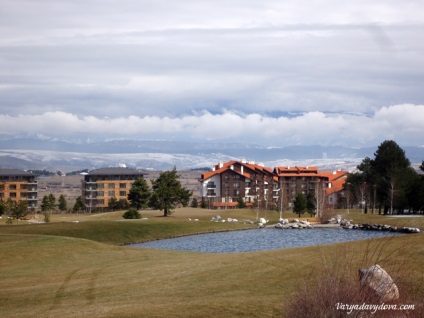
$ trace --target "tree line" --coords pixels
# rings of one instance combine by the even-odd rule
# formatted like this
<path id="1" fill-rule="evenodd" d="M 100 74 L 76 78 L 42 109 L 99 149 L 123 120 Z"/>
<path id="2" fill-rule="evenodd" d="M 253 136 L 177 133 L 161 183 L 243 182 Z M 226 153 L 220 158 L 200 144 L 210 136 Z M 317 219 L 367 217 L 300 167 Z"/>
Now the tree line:
<path id="1" fill-rule="evenodd" d="M 137 215 L 133 211 L 148 208 L 156 209 L 162 211 L 164 216 L 169 216 L 178 205 L 188 206 L 190 199 L 192 195 L 192 191 L 184 188 L 178 180 L 180 176 L 178 175 L 175 166 L 173 170 L 162 172 L 156 180 L 151 180 L 152 187 L 150 188 L 145 179 L 142 177 L 136 180 L 129 192 L 128 197 L 130 204 L 130 206 L 133 210 L 129 215 Z"/>
<path id="2" fill-rule="evenodd" d="M 389 140 L 385 140 L 378 148 L 374 154 L 374 158 L 367 157 L 362 160 L 361 164 L 357 166 L 357 172 L 349 174 L 344 186 L 347 208 L 356 202 L 359 205 L 365 214 L 370 210 L 374 214 L 378 209 L 378 214 L 401 214 L 405 212 L 416 213 L 422 213 L 424 206 L 424 175 L 417 172 L 413 168 L 403 149 L 394 141 Z M 420 170 L 424 172 L 424 160 L 420 166 Z"/>
<path id="3" fill-rule="evenodd" d="M 368 213 L 371 209 L 371 213 L 386 214 L 423 213 L 424 205 L 424 162 L 423 160 L 419 168 L 423 173 L 418 173 L 412 166 L 403 149 L 394 141 L 390 140 L 386 140 L 378 146 L 373 158 L 365 157 L 357 167 L 357 171 L 348 175 L 343 187 L 343 192 L 338 205 L 348 209 L 354 206 L 360 207 L 363 213 Z M 300 192 L 295 197 L 293 203 L 293 212 L 298 214 L 299 216 L 307 211 L 313 216 L 316 208 L 316 200 L 312 191 L 306 196 Z"/>

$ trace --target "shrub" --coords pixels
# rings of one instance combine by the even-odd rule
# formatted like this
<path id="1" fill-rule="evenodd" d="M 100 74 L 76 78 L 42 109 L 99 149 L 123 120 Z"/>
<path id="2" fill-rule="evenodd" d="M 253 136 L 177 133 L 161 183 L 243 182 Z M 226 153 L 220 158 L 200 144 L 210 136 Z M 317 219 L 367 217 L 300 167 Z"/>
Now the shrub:
<path id="1" fill-rule="evenodd" d="M 122 217 L 126 219 L 140 219 L 142 217 L 140 213 L 135 208 L 131 208 L 125 212 Z"/>

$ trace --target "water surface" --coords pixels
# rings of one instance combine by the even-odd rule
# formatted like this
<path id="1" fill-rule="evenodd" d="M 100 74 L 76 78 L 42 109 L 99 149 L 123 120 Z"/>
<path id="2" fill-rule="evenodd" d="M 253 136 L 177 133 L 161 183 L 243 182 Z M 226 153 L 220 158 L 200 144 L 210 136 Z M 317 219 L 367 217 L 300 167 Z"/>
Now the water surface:
<path id="1" fill-rule="evenodd" d="M 401 234 L 390 232 L 353 230 L 335 229 L 305 229 L 301 230 L 287 229 L 278 229 L 268 228 L 266 229 L 259 229 L 234 231 L 194 235 L 177 238 L 160 240 L 129 245 L 135 247 L 164 249 L 169 250 L 178 250 L 213 253 L 250 252 L 269 250 L 318 245 L 367 239 Z"/>

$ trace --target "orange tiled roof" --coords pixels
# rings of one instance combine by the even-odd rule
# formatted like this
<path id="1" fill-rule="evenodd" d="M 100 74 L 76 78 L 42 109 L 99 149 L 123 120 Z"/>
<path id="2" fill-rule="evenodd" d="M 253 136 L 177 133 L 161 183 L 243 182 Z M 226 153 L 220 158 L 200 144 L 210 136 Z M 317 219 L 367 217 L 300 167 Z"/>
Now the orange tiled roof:
<path id="1" fill-rule="evenodd" d="M 314 166 L 308 166 L 304 167 L 298 166 L 283 166 L 281 167 L 277 167 L 275 168 L 275 172 L 280 176 L 289 176 L 294 175 L 299 176 L 300 174 L 309 176 L 313 174 L 318 174 L 318 167 Z"/>
<path id="2" fill-rule="evenodd" d="M 335 171 L 333 172 L 329 171 L 325 171 L 318 173 L 321 175 L 325 177 L 327 177 L 330 182 L 336 180 L 337 180 L 346 176 L 347 176 L 348 172 L 346 171 L 342 171 L 338 170 L 340 171 Z"/>
<path id="3" fill-rule="evenodd" d="M 331 184 L 331 188 L 327 188 L 326 190 L 326 194 L 329 195 L 336 192 L 343 190 L 344 183 L 346 182 L 346 177 L 340 177 L 337 179 L 330 180 Z M 348 173 L 344 174 L 347 175 L 347 174 Z"/>
<path id="4" fill-rule="evenodd" d="M 200 180 L 201 181 L 208 179 L 227 170 L 231 169 L 231 166 L 237 163 L 254 171 L 258 171 L 264 173 L 273 174 L 273 173 L 272 169 L 265 167 L 261 165 L 249 163 L 245 163 L 238 161 L 233 160 L 225 163 L 222 163 L 222 167 L 218 164 L 214 166 L 215 171 L 205 172 L 207 173 L 202 174 L 202 176 Z M 234 170 L 234 172 L 239 174 L 248 178 L 251 178 L 251 174 L 247 172 L 242 173 L 239 171 Z"/>

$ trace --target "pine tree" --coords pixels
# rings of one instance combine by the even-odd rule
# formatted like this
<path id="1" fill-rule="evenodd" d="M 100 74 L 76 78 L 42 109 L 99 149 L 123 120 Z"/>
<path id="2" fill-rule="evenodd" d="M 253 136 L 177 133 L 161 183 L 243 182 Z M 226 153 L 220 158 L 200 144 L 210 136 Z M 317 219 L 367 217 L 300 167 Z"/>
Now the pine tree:
<path id="1" fill-rule="evenodd" d="M 180 181 L 178 180 L 179 176 L 177 173 L 175 166 L 173 170 L 169 171 L 162 172 L 157 180 L 151 180 L 153 186 L 152 188 L 153 192 L 149 202 L 149 206 L 155 209 L 164 210 L 164 216 L 170 216 L 172 209 L 176 209 L 176 206 L 180 204 L 184 206 L 188 206 L 189 202 L 192 192 L 182 187 Z"/>
<path id="2" fill-rule="evenodd" d="M 59 198 L 59 203 L 58 207 L 60 211 L 66 211 L 67 209 L 67 201 L 64 195 L 62 193 Z"/>
<path id="3" fill-rule="evenodd" d="M 305 196 L 302 192 L 298 192 L 295 197 L 294 201 L 293 202 L 293 212 L 298 214 L 299 218 L 306 210 L 307 206 L 307 201 Z"/>
<path id="4" fill-rule="evenodd" d="M 139 178 L 133 183 L 132 187 L 129 192 L 128 197 L 129 202 L 130 200 L 130 206 L 135 208 L 138 210 L 147 207 L 151 196 L 151 191 L 146 181 L 142 176 L 141 178 Z"/>

